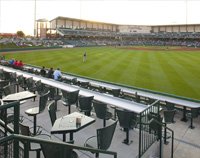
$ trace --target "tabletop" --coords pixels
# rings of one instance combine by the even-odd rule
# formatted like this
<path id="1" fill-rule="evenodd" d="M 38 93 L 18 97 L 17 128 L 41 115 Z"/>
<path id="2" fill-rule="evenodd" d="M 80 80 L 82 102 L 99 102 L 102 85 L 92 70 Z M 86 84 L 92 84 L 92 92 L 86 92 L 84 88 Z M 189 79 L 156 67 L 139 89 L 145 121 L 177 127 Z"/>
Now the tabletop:
<path id="1" fill-rule="evenodd" d="M 83 114 L 76 112 L 70 114 L 57 119 L 54 124 L 51 131 L 51 134 L 57 134 L 72 132 L 76 132 L 95 122 L 95 119 L 87 116 Z M 77 123 L 77 118 L 81 118 L 81 123 Z"/>
<path id="2" fill-rule="evenodd" d="M 4 102 L 10 102 L 18 100 L 21 101 L 33 98 L 37 97 L 35 96 L 37 95 L 33 93 L 28 91 L 24 91 L 20 92 L 8 95 L 2 99 Z"/>

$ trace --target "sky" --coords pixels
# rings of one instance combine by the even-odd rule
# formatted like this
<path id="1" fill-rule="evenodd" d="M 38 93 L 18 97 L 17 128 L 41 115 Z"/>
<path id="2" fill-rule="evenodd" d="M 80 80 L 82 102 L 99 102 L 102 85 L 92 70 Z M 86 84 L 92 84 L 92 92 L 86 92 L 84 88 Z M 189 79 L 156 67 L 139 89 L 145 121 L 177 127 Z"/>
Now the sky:
<path id="1" fill-rule="evenodd" d="M 200 24 L 200 17 L 199 19 L 200 11 L 200 0 L 122 0 L 86 0 L 79 1 L 77 0 L 36 0 L 36 15 L 36 19 L 40 19 L 44 18 L 48 20 L 52 20 L 58 16 L 68 17 L 80 19 L 89 20 L 112 23 L 118 24 L 131 25 L 166 25 L 175 24 L 173 25 L 182 24 Z M 0 0 L 0 32 L 9 33 L 15 33 L 21 29 L 26 35 L 33 35 L 34 29 L 35 2 L 35 0 Z"/>

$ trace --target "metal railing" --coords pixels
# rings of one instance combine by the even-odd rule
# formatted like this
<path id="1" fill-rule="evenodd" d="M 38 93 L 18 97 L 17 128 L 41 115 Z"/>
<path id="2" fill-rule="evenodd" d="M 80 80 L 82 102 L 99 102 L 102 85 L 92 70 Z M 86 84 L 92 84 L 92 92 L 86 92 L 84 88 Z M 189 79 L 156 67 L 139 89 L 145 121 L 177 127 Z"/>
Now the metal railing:
<path id="1" fill-rule="evenodd" d="M 154 118 L 159 119 L 160 115 L 160 109 L 159 100 L 157 100 L 147 108 L 140 113 L 139 115 L 140 115 L 139 119 L 140 119 L 139 123 L 140 128 L 139 126 L 139 158 L 146 152 L 149 148 L 158 138 L 158 133 L 159 131 L 152 130 L 152 129 L 148 123 L 151 119 L 152 118 Z"/>
<path id="2" fill-rule="evenodd" d="M 24 152 L 22 153 L 22 157 L 30 158 L 29 157 L 29 144 L 31 143 L 46 144 L 55 146 L 61 148 L 61 154 L 60 158 L 62 158 L 66 157 L 66 151 L 65 149 L 79 150 L 88 151 L 94 153 L 98 153 L 102 154 L 111 155 L 115 158 L 117 158 L 117 153 L 115 152 L 104 150 L 92 148 L 79 146 L 72 144 L 50 140 L 41 139 L 32 137 L 19 135 L 15 134 L 8 136 L 1 139 L 0 142 L 0 147 L 3 143 L 3 145 L 9 142 L 12 142 L 22 143 L 24 147 Z M 14 153 L 13 157 L 15 158 L 19 158 L 19 145 L 14 147 Z M 2 152 L 5 153 L 5 151 Z M 6 157 L 6 155 L 3 156 Z"/>
<path id="3" fill-rule="evenodd" d="M 154 142 L 160 140 L 160 158 L 162 157 L 162 128 L 164 128 L 165 130 L 164 143 L 166 143 L 166 128 L 167 130 L 171 131 L 172 135 L 171 157 L 172 158 L 173 158 L 174 137 L 174 131 L 169 128 L 163 123 L 162 122 L 162 118 L 160 115 L 161 107 L 159 101 L 160 100 L 157 100 L 147 108 L 140 113 L 139 136 L 139 153 L 138 157 L 141 158 L 147 150 L 151 147 Z"/>

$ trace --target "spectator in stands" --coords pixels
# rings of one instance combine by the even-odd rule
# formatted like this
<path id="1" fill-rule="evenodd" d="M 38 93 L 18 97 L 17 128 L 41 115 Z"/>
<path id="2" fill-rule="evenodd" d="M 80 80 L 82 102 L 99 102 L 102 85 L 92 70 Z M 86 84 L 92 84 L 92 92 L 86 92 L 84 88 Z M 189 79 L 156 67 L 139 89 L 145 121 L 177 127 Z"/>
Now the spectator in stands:
<path id="1" fill-rule="evenodd" d="M 54 79 L 57 80 L 62 77 L 62 75 L 60 71 L 60 68 L 56 68 L 58 69 L 54 71 L 53 76 L 54 74 Z M 62 79 L 61 78 L 61 80 L 62 80 Z"/>
<path id="2" fill-rule="evenodd" d="M 16 60 L 13 64 L 13 65 L 18 66 L 18 60 Z"/>
<path id="3" fill-rule="evenodd" d="M 84 62 L 88 61 L 86 59 L 86 53 L 84 53 L 83 58 L 83 62 Z"/>
<path id="4" fill-rule="evenodd" d="M 53 67 L 51 67 L 47 74 L 47 77 L 50 78 L 55 78 L 53 76 L 54 72 Z"/>
<path id="5" fill-rule="evenodd" d="M 23 66 L 23 63 L 21 59 L 19 63 L 18 61 L 18 66 L 21 67 Z"/>
<path id="6" fill-rule="evenodd" d="M 40 75 L 44 77 L 46 76 L 46 72 L 45 67 L 44 65 L 40 71 Z"/>
<path id="7" fill-rule="evenodd" d="M 10 60 L 10 64 L 14 64 L 15 60 L 14 62 L 14 57 L 11 62 Z"/>
<path id="8" fill-rule="evenodd" d="M 1 64 L 3 64 L 7 63 L 7 60 L 6 62 L 2 56 L 1 60 Z"/>

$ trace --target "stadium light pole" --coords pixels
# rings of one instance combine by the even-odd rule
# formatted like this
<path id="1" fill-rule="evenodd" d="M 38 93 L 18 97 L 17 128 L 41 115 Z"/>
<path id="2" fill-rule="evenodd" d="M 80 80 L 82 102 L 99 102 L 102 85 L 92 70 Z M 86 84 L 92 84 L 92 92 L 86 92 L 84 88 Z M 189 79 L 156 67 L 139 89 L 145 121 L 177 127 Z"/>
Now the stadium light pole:
<path id="1" fill-rule="evenodd" d="M 34 36 L 36 39 L 36 0 L 35 1 L 34 14 Z"/>

